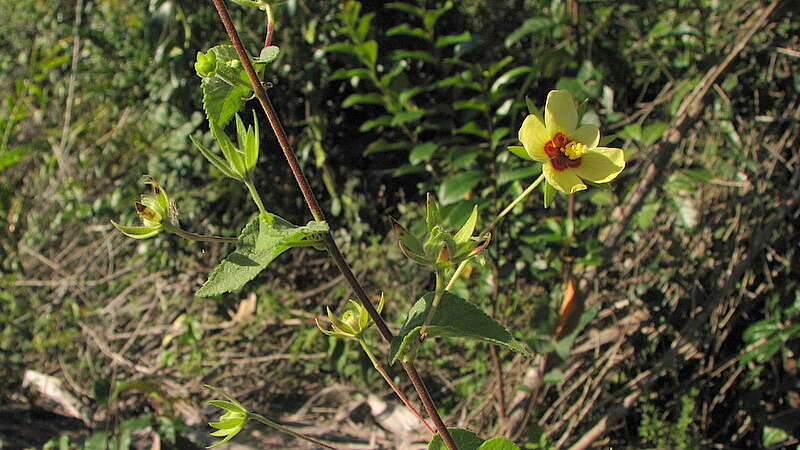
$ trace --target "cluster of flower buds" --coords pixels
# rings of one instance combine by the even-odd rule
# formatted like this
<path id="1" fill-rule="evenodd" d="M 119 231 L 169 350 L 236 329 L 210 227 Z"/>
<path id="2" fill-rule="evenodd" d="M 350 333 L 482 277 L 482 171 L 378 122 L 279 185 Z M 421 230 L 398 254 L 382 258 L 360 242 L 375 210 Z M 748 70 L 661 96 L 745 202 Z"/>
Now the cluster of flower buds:
<path id="1" fill-rule="evenodd" d="M 235 119 L 236 123 L 238 147 L 233 144 L 225 132 L 213 121 L 209 121 L 212 133 L 221 148 L 224 159 L 215 154 L 193 137 L 189 137 L 203 155 L 207 159 L 219 170 L 227 176 L 243 182 L 249 179 L 258 159 L 259 153 L 259 126 L 255 111 L 253 109 L 253 125 L 246 127 L 237 113 Z"/>
<path id="2" fill-rule="evenodd" d="M 359 340 L 367 329 L 371 326 L 373 322 L 366 308 L 360 303 L 351 299 L 349 301 L 353 306 L 346 310 L 340 317 L 336 317 L 328 306 L 327 310 L 327 314 L 332 326 L 332 330 L 326 330 L 319 322 L 315 317 L 316 323 L 319 329 L 326 335 L 348 339 L 354 339 Z M 378 313 L 381 313 L 384 305 L 384 297 L 382 293 L 377 309 Z"/>
<path id="3" fill-rule="evenodd" d="M 430 267 L 435 270 L 448 269 L 476 256 L 482 252 L 488 245 L 490 241 L 491 235 L 473 237 L 478 217 L 477 205 L 459 230 L 453 233 L 446 230 L 441 223 L 439 207 L 430 192 L 427 197 L 426 221 L 428 234 L 424 242 L 414 236 L 398 223 L 394 221 L 394 230 L 399 239 L 399 246 L 404 255 L 416 263 Z"/>
<path id="4" fill-rule="evenodd" d="M 143 226 L 126 226 L 118 224 L 112 220 L 112 224 L 121 232 L 127 236 L 136 239 L 145 239 L 156 235 L 166 228 L 178 227 L 177 211 L 173 203 L 171 203 L 166 192 L 156 181 L 152 176 L 144 175 L 145 183 L 151 186 L 152 194 L 146 194 L 141 196 L 140 200 L 135 203 L 136 210 L 143 222 Z M 167 222 L 163 221 L 166 217 Z"/>

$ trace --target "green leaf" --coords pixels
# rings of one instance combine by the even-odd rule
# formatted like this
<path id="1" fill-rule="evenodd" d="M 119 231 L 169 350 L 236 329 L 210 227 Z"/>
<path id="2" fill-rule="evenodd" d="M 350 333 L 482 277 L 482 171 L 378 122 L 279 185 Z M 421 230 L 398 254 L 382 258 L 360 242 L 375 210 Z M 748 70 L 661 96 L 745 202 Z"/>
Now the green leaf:
<path id="1" fill-rule="evenodd" d="M 378 45 L 375 40 L 371 40 L 361 44 L 358 48 L 362 60 L 370 66 L 375 66 L 377 61 L 378 49 Z"/>
<path id="2" fill-rule="evenodd" d="M 304 226 L 296 226 L 275 215 L 267 213 L 267 217 L 259 217 L 250 222 L 243 230 L 237 243 L 237 249 L 220 263 L 210 274 L 208 279 L 196 294 L 199 296 L 208 297 L 240 289 L 262 271 L 268 264 L 285 251 L 293 247 L 310 245 L 317 241 L 317 235 L 328 231 L 328 223 L 313 221 Z"/>
<path id="3" fill-rule="evenodd" d="M 244 105 L 244 99 L 251 95 L 252 87 L 246 72 L 241 63 L 233 46 L 229 45 L 221 45 L 208 49 L 207 58 L 213 57 L 214 68 L 210 72 L 204 69 L 202 74 L 197 72 L 203 79 L 201 86 L 203 93 L 203 106 L 209 121 L 214 123 L 221 128 L 225 126 L 239 109 Z M 258 65 L 263 69 L 263 64 Z"/>
<path id="4" fill-rule="evenodd" d="M 406 110 L 408 111 L 403 111 L 395 115 L 391 121 L 391 125 L 395 126 L 399 126 L 407 123 L 416 121 L 420 119 L 426 115 L 429 111 L 421 110 Z"/>
<path id="5" fill-rule="evenodd" d="M 527 152 L 523 146 L 508 146 L 508 150 L 510 151 L 517 156 L 527 160 L 533 160 Z"/>
<path id="6" fill-rule="evenodd" d="M 416 164 L 430 160 L 433 155 L 439 147 L 435 142 L 426 142 L 426 143 L 415 146 L 412 150 L 409 155 L 409 160 L 411 164 Z"/>
<path id="7" fill-rule="evenodd" d="M 258 57 L 254 59 L 257 62 L 265 64 L 271 63 L 273 61 L 279 56 L 280 51 L 278 46 L 271 45 L 266 47 L 262 48 Z"/>
<path id="8" fill-rule="evenodd" d="M 462 199 L 467 193 L 480 183 L 483 177 L 483 172 L 476 170 L 464 172 L 445 178 L 439 188 L 437 197 L 442 205 L 450 204 Z"/>
<path id="9" fill-rule="evenodd" d="M 499 173 L 497 180 L 497 185 L 501 186 L 507 183 L 521 179 L 531 177 L 541 173 L 541 167 L 538 165 L 532 165 L 527 167 L 511 170 L 503 171 Z"/>
<path id="10" fill-rule="evenodd" d="M 511 441 L 504 437 L 496 437 L 485 441 L 477 450 L 519 450 L 519 447 Z"/>
<path id="11" fill-rule="evenodd" d="M 342 108 L 348 108 L 354 105 L 359 104 L 383 104 L 384 102 L 383 97 L 379 94 L 375 93 L 371 93 L 363 94 L 356 93 L 348 96 L 342 103 Z"/>
<path id="12" fill-rule="evenodd" d="M 767 425 L 765 425 L 763 429 L 762 436 L 762 445 L 766 448 L 774 446 L 784 442 L 790 438 L 789 434 L 783 429 Z"/>
<path id="13" fill-rule="evenodd" d="M 530 351 L 512 336 L 505 328 L 474 305 L 450 293 L 445 293 L 427 329 L 426 334 L 428 338 L 437 336 L 454 337 L 476 340 L 503 346 L 526 355 L 531 355 Z M 392 363 L 400 356 L 415 355 L 420 346 L 420 335 L 423 329 L 423 324 L 434 298 L 435 293 L 429 292 L 419 299 L 409 312 L 401 330 L 395 337 L 392 343 L 389 358 Z"/>
<path id="14" fill-rule="evenodd" d="M 476 205 L 473 210 L 469 217 L 465 223 L 453 237 L 454 242 L 459 245 L 467 242 L 472 236 L 475 229 L 477 223 L 478 213 L 478 206 Z"/>
<path id="15" fill-rule="evenodd" d="M 403 24 L 390 28 L 386 33 L 387 36 L 391 36 L 402 35 L 416 37 L 426 40 L 430 40 L 427 34 L 423 29 L 417 28 L 413 28 L 407 23 L 403 23 Z"/>
<path id="16" fill-rule="evenodd" d="M 455 442 L 459 450 L 478 450 L 485 441 L 482 439 L 473 432 L 462 428 L 448 427 L 448 431 Z M 448 448 L 438 434 L 436 434 L 429 443 L 428 450 L 448 450 Z"/>
<path id="17" fill-rule="evenodd" d="M 392 124 L 393 119 L 392 116 L 385 115 L 377 118 L 369 120 L 363 123 L 359 129 L 360 132 L 365 132 L 377 127 L 393 125 Z"/>
<path id="18" fill-rule="evenodd" d="M 444 47 L 464 43 L 469 41 L 472 39 L 472 35 L 468 30 L 460 34 L 444 36 L 438 38 L 435 44 L 436 47 Z"/>
<path id="19" fill-rule="evenodd" d="M 644 127 L 641 131 L 641 139 L 643 144 L 648 146 L 653 144 L 660 139 L 666 130 L 668 126 L 668 124 L 664 122 L 656 122 Z"/>
<path id="20" fill-rule="evenodd" d="M 506 47 L 510 47 L 522 38 L 529 34 L 535 34 L 553 26 L 552 22 L 549 19 L 537 17 L 537 18 L 528 19 L 518 28 L 506 37 L 505 44 Z"/>
<path id="21" fill-rule="evenodd" d="M 491 87 L 490 91 L 493 93 L 497 91 L 507 84 L 511 82 L 516 78 L 521 75 L 531 72 L 533 68 L 526 66 L 522 66 L 511 69 L 501 76 L 497 78 Z"/>
<path id="22" fill-rule="evenodd" d="M 28 147 L 20 146 L 4 152 L 0 153 L 0 172 L 7 168 L 20 162 L 30 156 L 28 152 Z"/>
<path id="23" fill-rule="evenodd" d="M 388 3 L 384 5 L 387 8 L 400 10 L 417 16 L 423 18 L 426 12 L 422 8 L 408 4 L 400 2 L 391 2 L 393 3 Z"/>

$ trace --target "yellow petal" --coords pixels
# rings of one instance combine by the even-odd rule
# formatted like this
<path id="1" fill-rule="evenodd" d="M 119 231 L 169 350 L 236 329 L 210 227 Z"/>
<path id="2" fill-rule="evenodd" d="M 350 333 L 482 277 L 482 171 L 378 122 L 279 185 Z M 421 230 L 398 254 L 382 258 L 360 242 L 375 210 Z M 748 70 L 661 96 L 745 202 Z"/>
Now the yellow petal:
<path id="1" fill-rule="evenodd" d="M 571 140 L 576 141 L 586 145 L 587 147 L 592 148 L 596 147 L 598 145 L 600 138 L 600 134 L 599 130 L 596 126 L 589 124 L 580 126 L 577 130 L 566 136 Z"/>
<path id="2" fill-rule="evenodd" d="M 530 157 L 537 161 L 546 161 L 549 159 L 544 151 L 544 146 L 551 138 L 546 129 L 538 117 L 532 114 L 526 117 L 519 131 L 519 139 L 522 143 Z"/>
<path id="3" fill-rule="evenodd" d="M 578 122 L 578 114 L 571 95 L 568 91 L 562 90 L 552 90 L 548 95 L 545 110 L 545 124 L 548 132 L 553 135 L 559 131 L 569 137 L 576 130 Z"/>
<path id="4" fill-rule="evenodd" d="M 543 163 L 543 172 L 547 181 L 554 187 L 559 190 L 568 194 L 571 194 L 586 189 L 586 185 L 582 183 L 578 176 L 574 173 L 573 169 L 567 169 L 560 171 L 556 170 L 550 162 Z"/>
<path id="5" fill-rule="evenodd" d="M 624 155 L 622 150 L 617 148 L 598 147 L 589 150 L 581 159 L 581 165 L 574 169 L 575 173 L 582 178 L 595 183 L 604 183 L 612 180 L 624 169 L 625 165 Z"/>

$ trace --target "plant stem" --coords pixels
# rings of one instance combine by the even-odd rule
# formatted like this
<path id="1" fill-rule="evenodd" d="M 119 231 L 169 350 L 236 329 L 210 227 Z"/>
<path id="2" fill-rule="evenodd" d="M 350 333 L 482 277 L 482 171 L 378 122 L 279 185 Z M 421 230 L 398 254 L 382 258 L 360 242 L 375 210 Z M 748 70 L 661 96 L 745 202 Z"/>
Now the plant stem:
<path id="1" fill-rule="evenodd" d="M 544 179 L 544 174 L 542 173 L 538 178 L 515 199 L 503 210 L 499 214 L 481 234 L 480 237 L 483 237 L 490 233 L 503 217 L 509 213 L 512 209 L 529 195 Z"/>
<path id="2" fill-rule="evenodd" d="M 226 8 L 223 0 L 212 0 L 229 37 L 250 80 L 254 91 L 274 132 L 296 182 L 315 221 L 324 221 L 325 217 L 299 164 L 281 123 L 257 75 Z M 324 242 L 330 255 L 360 302 L 365 308 L 385 340 L 391 343 L 393 335 L 370 300 L 363 287 L 353 273 L 329 231 L 324 238 Z M 403 365 L 424 405 L 427 412 L 434 422 L 436 428 L 449 450 L 458 450 L 458 449 L 437 411 L 430 395 L 412 363 L 403 363 Z"/>
<path id="3" fill-rule="evenodd" d="M 446 289 L 444 283 L 444 275 L 443 270 L 437 269 L 435 272 L 435 288 L 434 299 L 423 323 L 423 328 L 420 336 L 420 340 L 424 340 L 426 335 L 426 329 L 430 324 Z"/>
<path id="4" fill-rule="evenodd" d="M 271 45 L 272 38 L 274 27 L 274 18 L 271 6 L 268 3 L 264 6 L 266 7 L 267 25 L 265 38 L 264 47 L 267 47 Z"/>
<path id="5" fill-rule="evenodd" d="M 195 233 L 180 229 L 180 228 L 164 223 L 164 229 L 168 231 L 178 235 L 186 239 L 194 241 L 209 242 L 234 242 L 238 241 L 238 238 L 230 237 L 224 237 L 209 235 L 204 235 Z"/>
<path id="6" fill-rule="evenodd" d="M 329 449 L 337 450 L 339 449 L 306 435 L 294 431 L 267 418 L 262 415 L 255 413 L 249 413 L 247 418 L 253 419 L 265 425 L 292 436 L 312 443 L 313 444 Z"/>
<path id="7" fill-rule="evenodd" d="M 260 214 L 265 214 L 266 210 L 264 206 L 261 198 L 252 180 L 248 178 L 244 182 L 250 193 L 259 210 Z"/>
<path id="8" fill-rule="evenodd" d="M 539 177 L 504 209 L 497 216 L 483 232 L 479 235 L 478 240 L 484 239 L 496 227 L 500 220 L 512 210 L 518 204 L 528 196 L 544 179 L 544 174 L 542 173 Z M 449 281 L 445 290 L 448 291 L 452 289 L 457 279 L 458 279 L 468 263 L 468 260 L 463 262 L 459 265 Z"/>
<path id="9" fill-rule="evenodd" d="M 429 430 L 431 434 L 435 434 L 436 432 L 425 420 L 417 409 L 411 403 L 405 395 L 394 382 L 388 373 L 375 356 L 366 342 L 362 337 L 358 341 L 362 348 L 369 358 L 375 368 L 382 376 L 405 406 L 412 412 L 425 427 Z"/>

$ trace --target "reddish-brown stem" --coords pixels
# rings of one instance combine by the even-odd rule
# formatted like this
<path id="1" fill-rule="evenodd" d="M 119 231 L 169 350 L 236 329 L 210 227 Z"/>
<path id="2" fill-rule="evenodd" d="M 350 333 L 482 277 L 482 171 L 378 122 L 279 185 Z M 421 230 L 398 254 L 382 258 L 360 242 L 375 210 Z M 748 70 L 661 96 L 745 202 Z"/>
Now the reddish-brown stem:
<path id="1" fill-rule="evenodd" d="M 228 12 L 223 0 L 212 0 L 229 37 L 253 86 L 254 92 L 260 103 L 274 132 L 296 182 L 314 219 L 318 221 L 324 221 L 325 217 L 299 164 L 279 119 L 254 68 Z M 391 343 L 393 335 L 370 300 L 363 287 L 353 273 L 329 231 L 324 238 L 327 250 L 360 302 L 365 308 L 386 341 Z M 403 365 L 435 426 L 449 450 L 459 450 L 438 413 L 431 397 L 412 362 L 408 362 Z"/>

